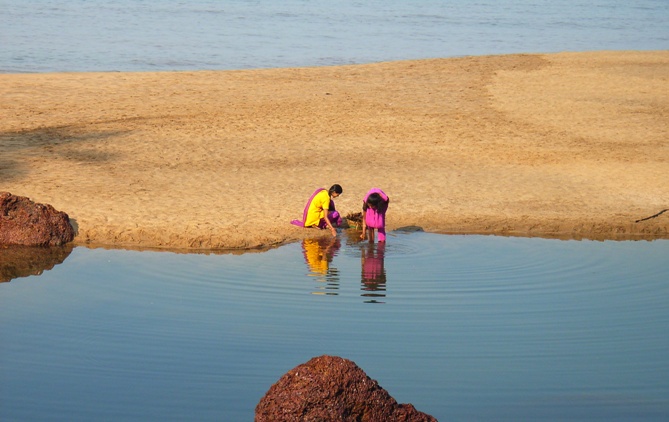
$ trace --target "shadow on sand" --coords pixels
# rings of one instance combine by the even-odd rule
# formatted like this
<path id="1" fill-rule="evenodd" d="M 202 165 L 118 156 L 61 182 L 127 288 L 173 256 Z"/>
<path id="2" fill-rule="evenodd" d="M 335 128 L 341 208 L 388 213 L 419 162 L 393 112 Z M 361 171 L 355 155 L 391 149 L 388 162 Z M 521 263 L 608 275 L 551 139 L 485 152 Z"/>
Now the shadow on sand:
<path id="1" fill-rule="evenodd" d="M 22 131 L 13 131 L 0 133 L 0 175 L 0 181 L 6 181 L 19 180 L 29 173 L 29 167 L 25 163 L 25 155 L 66 160 L 79 163 L 112 161 L 116 158 L 115 154 L 94 149 L 96 141 L 116 137 L 124 134 L 129 131 L 94 131 L 84 130 L 78 126 L 71 125 L 67 126 L 48 127 Z M 71 145 L 79 143 L 89 143 L 91 148 L 72 148 Z"/>

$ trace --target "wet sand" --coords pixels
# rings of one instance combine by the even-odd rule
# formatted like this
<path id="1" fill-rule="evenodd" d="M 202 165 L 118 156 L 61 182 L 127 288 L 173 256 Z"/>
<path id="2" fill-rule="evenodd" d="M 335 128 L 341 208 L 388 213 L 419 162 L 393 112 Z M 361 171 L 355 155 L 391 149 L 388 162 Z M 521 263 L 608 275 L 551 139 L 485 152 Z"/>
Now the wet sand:
<path id="1" fill-rule="evenodd" d="M 390 230 L 413 225 L 431 232 L 606 239 L 669 237 L 669 193 L 669 51 L 644 52 L 632 51 L 487 56 L 394 62 L 348 66 L 240 71 L 112 73 L 0 74 L 0 189 L 67 211 L 77 230 L 75 244 L 127 248 L 230 249 L 266 247 L 307 237 L 326 236 L 329 232 L 292 226 L 289 220 L 300 217 L 306 200 L 316 188 L 338 183 L 345 189 L 336 206 L 344 214 L 360 211 L 361 199 L 370 187 L 381 187 L 391 198 L 387 223 Z"/>

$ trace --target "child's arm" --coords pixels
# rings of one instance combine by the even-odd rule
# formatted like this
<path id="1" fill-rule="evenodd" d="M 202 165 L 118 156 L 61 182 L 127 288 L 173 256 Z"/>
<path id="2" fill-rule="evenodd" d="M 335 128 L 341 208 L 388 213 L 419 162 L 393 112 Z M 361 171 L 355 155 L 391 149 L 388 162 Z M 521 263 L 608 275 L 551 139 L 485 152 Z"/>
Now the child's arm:
<path id="1" fill-rule="evenodd" d="M 367 227 L 366 222 L 366 211 L 363 207 L 362 218 L 362 233 L 360 238 L 363 239 L 365 239 L 366 235 L 366 231 Z"/>
<path id="2" fill-rule="evenodd" d="M 337 236 L 337 232 L 329 218 L 328 213 L 326 210 L 324 218 L 326 222 L 327 225 L 331 231 L 332 234 L 334 238 L 335 237 Z"/>

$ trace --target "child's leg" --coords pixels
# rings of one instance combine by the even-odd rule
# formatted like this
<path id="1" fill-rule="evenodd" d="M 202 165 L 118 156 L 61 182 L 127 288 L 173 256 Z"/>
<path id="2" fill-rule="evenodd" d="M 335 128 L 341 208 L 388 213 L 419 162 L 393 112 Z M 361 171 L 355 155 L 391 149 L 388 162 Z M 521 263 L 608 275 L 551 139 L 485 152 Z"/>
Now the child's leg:
<path id="1" fill-rule="evenodd" d="M 386 240 L 386 236 L 385 227 L 383 227 L 378 229 L 378 241 L 381 242 L 385 242 Z"/>
<path id="2" fill-rule="evenodd" d="M 367 227 L 368 237 L 369 242 L 372 243 L 374 242 L 375 234 L 375 229 L 370 227 Z"/>
<path id="3" fill-rule="evenodd" d="M 335 210 L 328 213 L 328 217 L 330 221 L 335 227 L 339 227 L 342 223 L 342 219 L 338 211 Z"/>

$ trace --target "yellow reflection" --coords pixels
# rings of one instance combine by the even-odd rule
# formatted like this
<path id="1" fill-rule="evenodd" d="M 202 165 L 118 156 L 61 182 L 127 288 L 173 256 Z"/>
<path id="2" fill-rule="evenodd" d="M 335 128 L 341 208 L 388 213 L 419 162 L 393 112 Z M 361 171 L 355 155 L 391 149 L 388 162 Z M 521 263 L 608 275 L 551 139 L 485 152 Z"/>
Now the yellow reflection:
<path id="1" fill-rule="evenodd" d="M 333 259 L 342 245 L 339 238 L 324 237 L 316 239 L 304 239 L 302 243 L 303 254 L 309 271 L 308 275 L 316 278 L 322 285 L 318 286 L 321 291 L 313 293 L 324 295 L 336 295 L 339 287 L 339 272 L 332 264 Z"/>

